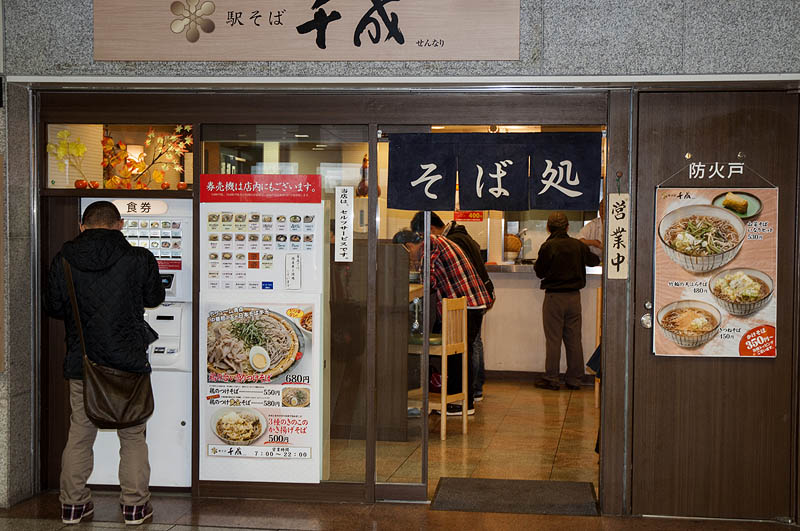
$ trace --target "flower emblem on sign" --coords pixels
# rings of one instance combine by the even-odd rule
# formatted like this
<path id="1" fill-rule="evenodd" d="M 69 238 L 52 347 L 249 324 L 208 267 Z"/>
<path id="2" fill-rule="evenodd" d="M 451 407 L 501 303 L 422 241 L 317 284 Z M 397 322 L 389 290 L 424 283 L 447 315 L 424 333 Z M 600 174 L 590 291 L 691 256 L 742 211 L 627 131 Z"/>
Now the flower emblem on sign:
<path id="1" fill-rule="evenodd" d="M 179 1 L 172 2 L 170 9 L 172 13 L 180 18 L 173 20 L 170 26 L 172 32 L 178 34 L 186 31 L 186 39 L 191 43 L 198 42 L 200 35 L 199 29 L 206 33 L 210 33 L 214 31 L 215 25 L 213 21 L 208 18 L 204 18 L 214 13 L 215 9 L 215 5 L 212 1 L 189 0 L 185 0 L 185 2 Z"/>

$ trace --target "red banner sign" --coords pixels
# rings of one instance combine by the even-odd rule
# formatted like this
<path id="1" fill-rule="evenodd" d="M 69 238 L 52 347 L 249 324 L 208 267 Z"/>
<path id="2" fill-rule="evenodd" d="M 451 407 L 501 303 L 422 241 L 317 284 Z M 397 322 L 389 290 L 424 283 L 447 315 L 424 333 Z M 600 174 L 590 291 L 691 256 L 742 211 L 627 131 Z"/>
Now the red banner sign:
<path id="1" fill-rule="evenodd" d="M 484 219 L 484 211 L 454 211 L 454 221 L 471 222 L 482 222 Z"/>
<path id="2" fill-rule="evenodd" d="M 157 259 L 159 270 L 182 270 L 182 260 L 178 259 Z"/>
<path id="3" fill-rule="evenodd" d="M 321 176 L 300 174 L 282 175 L 252 174 L 201 174 L 200 179 L 200 202 L 231 202 L 254 203 L 264 202 L 273 203 L 321 203 Z"/>

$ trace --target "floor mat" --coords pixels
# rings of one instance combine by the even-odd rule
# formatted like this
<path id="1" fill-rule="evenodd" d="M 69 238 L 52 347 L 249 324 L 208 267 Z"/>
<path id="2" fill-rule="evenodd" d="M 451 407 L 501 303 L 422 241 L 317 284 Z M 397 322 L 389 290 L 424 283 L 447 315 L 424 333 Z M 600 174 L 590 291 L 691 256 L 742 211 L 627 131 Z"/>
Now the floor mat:
<path id="1" fill-rule="evenodd" d="M 596 495 L 592 483 L 587 482 L 483 479 L 479 478 L 461 478 L 441 477 L 432 502 L 431 509 L 436 510 L 513 513 L 594 516 L 598 515 Z"/>

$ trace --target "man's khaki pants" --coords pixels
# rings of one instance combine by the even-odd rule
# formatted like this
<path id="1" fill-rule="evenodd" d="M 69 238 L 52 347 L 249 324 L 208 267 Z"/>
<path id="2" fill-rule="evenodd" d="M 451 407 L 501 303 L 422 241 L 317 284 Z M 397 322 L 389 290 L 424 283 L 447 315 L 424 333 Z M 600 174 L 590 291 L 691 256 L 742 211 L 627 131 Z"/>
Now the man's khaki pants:
<path id="1" fill-rule="evenodd" d="M 78 505 L 87 503 L 91 498 L 91 491 L 85 486 L 93 468 L 93 447 L 98 429 L 87 417 L 84 409 L 83 390 L 83 380 L 69 380 L 71 413 L 68 440 L 62 455 L 62 465 L 60 479 L 60 500 L 62 504 Z M 121 488 L 120 503 L 124 505 L 144 505 L 150 498 L 149 486 L 150 470 L 145 433 L 146 423 L 133 427 L 117 430 L 120 443 L 119 481 Z M 99 466 L 108 466 L 101 462 Z"/>

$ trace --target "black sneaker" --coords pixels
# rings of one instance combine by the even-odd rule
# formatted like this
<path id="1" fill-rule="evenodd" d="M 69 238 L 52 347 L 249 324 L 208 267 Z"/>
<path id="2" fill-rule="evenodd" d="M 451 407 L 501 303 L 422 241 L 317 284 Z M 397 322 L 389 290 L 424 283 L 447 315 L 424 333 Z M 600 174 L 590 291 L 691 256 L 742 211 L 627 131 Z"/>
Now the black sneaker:
<path id="1" fill-rule="evenodd" d="M 122 505 L 122 511 L 124 520 L 126 525 L 140 525 L 153 516 L 153 507 L 149 501 L 142 505 Z"/>
<path id="2" fill-rule="evenodd" d="M 533 384 L 536 388 L 552 390 L 556 391 L 560 390 L 560 385 L 556 383 L 544 379 L 540 379 Z"/>
<path id="3" fill-rule="evenodd" d="M 62 504 L 62 524 L 77 524 L 81 522 L 81 520 L 93 514 L 93 502 L 91 500 L 85 504 L 76 505 Z"/>
<path id="4" fill-rule="evenodd" d="M 462 415 L 462 406 L 459 404 L 448 404 L 446 410 L 447 408 L 446 415 L 451 416 Z M 467 415 L 474 415 L 475 411 L 474 407 L 467 410 Z"/>

